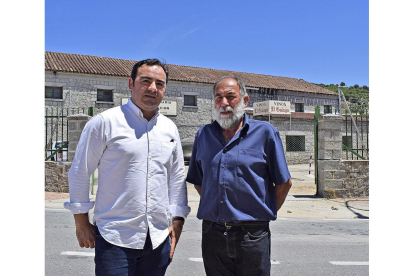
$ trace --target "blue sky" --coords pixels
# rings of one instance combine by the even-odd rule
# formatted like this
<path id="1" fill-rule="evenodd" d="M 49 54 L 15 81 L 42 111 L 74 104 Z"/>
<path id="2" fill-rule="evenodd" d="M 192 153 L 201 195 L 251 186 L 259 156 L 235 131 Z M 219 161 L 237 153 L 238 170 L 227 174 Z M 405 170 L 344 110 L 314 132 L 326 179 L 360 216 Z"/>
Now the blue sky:
<path id="1" fill-rule="evenodd" d="M 152 57 L 164 59 L 166 63 L 298 78 L 314 83 L 337 84 L 344 82 L 348 85 L 369 85 L 369 20 L 368 0 L 329 0 L 221 1 L 191 1 L 187 0 L 165 1 L 83 1 L 45 0 L 45 50 L 136 60 Z"/>

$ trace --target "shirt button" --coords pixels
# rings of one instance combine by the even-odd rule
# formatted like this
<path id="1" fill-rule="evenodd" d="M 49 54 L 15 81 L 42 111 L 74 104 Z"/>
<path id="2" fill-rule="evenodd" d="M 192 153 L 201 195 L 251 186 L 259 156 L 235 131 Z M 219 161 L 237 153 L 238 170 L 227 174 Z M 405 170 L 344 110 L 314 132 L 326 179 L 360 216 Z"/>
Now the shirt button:
<path id="1" fill-rule="evenodd" d="M 223 201 L 220 201 L 220 203 L 223 203 Z"/>
<path id="2" fill-rule="evenodd" d="M 223 164 L 222 167 L 223 168 L 226 166 Z"/>
<path id="3" fill-rule="evenodd" d="M 224 185 L 224 182 L 221 182 L 220 185 Z"/>

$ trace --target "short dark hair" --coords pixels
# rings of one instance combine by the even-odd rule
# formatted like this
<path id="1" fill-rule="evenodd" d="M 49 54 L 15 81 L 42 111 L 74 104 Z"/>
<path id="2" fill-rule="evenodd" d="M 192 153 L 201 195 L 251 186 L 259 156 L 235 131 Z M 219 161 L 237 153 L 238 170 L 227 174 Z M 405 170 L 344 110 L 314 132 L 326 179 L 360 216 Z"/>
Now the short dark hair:
<path id="1" fill-rule="evenodd" d="M 145 65 L 151 66 L 156 65 L 160 66 L 164 71 L 166 75 L 166 83 L 168 83 L 168 69 L 166 63 L 159 61 L 161 60 L 155 59 L 147 59 L 139 61 L 133 66 L 131 73 L 131 77 L 133 84 L 136 78 L 138 69 L 142 66 Z"/>
<path id="2" fill-rule="evenodd" d="M 222 77 L 214 83 L 213 89 L 213 93 L 215 93 L 216 86 L 223 80 L 228 78 L 236 80 L 236 81 L 238 84 L 239 88 L 240 96 L 243 97 L 247 95 L 248 95 L 245 86 L 244 82 L 240 79 L 235 76 L 224 76 Z"/>

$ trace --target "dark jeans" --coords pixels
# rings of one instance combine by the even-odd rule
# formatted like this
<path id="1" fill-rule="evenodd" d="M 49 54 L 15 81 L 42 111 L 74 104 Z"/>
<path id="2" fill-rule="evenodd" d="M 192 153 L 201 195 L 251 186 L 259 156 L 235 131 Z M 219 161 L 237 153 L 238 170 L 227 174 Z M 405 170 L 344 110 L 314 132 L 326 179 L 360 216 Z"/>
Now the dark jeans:
<path id="1" fill-rule="evenodd" d="M 143 249 L 133 249 L 120 247 L 107 242 L 100 234 L 98 230 L 96 230 L 95 243 L 95 275 L 102 276 L 126 276 L 145 275 L 152 276 L 165 275 L 166 270 L 170 262 L 169 255 L 171 246 L 169 237 L 160 245 L 156 249 L 152 250 L 152 245 L 148 232 L 145 244 Z"/>
<path id="2" fill-rule="evenodd" d="M 247 276 L 265 275 L 270 275 L 270 231 L 268 222 L 245 222 L 238 226 L 233 226 L 228 230 L 224 225 L 204 220 L 202 226 L 202 253 L 206 274 L 210 276 L 249 275 Z"/>

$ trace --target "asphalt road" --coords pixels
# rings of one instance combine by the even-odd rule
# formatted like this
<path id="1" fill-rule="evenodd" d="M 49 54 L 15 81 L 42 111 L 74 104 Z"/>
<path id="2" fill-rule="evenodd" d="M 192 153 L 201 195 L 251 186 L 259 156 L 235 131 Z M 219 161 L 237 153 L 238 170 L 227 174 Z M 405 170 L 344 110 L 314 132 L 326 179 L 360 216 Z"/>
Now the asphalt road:
<path id="1" fill-rule="evenodd" d="M 354 276 L 369 275 L 369 220 L 361 219 L 331 219 L 284 218 L 271 222 L 272 240 L 272 275 L 316 275 L 320 276 L 329 275 Z M 47 209 L 45 215 L 45 274 L 50 276 L 94 275 L 94 263 L 93 256 L 94 251 L 90 249 L 80 248 L 76 240 L 73 217 L 69 211 L 62 209 Z M 205 275 L 201 255 L 201 221 L 191 215 L 187 220 L 173 261 L 167 271 L 167 276 Z"/>

